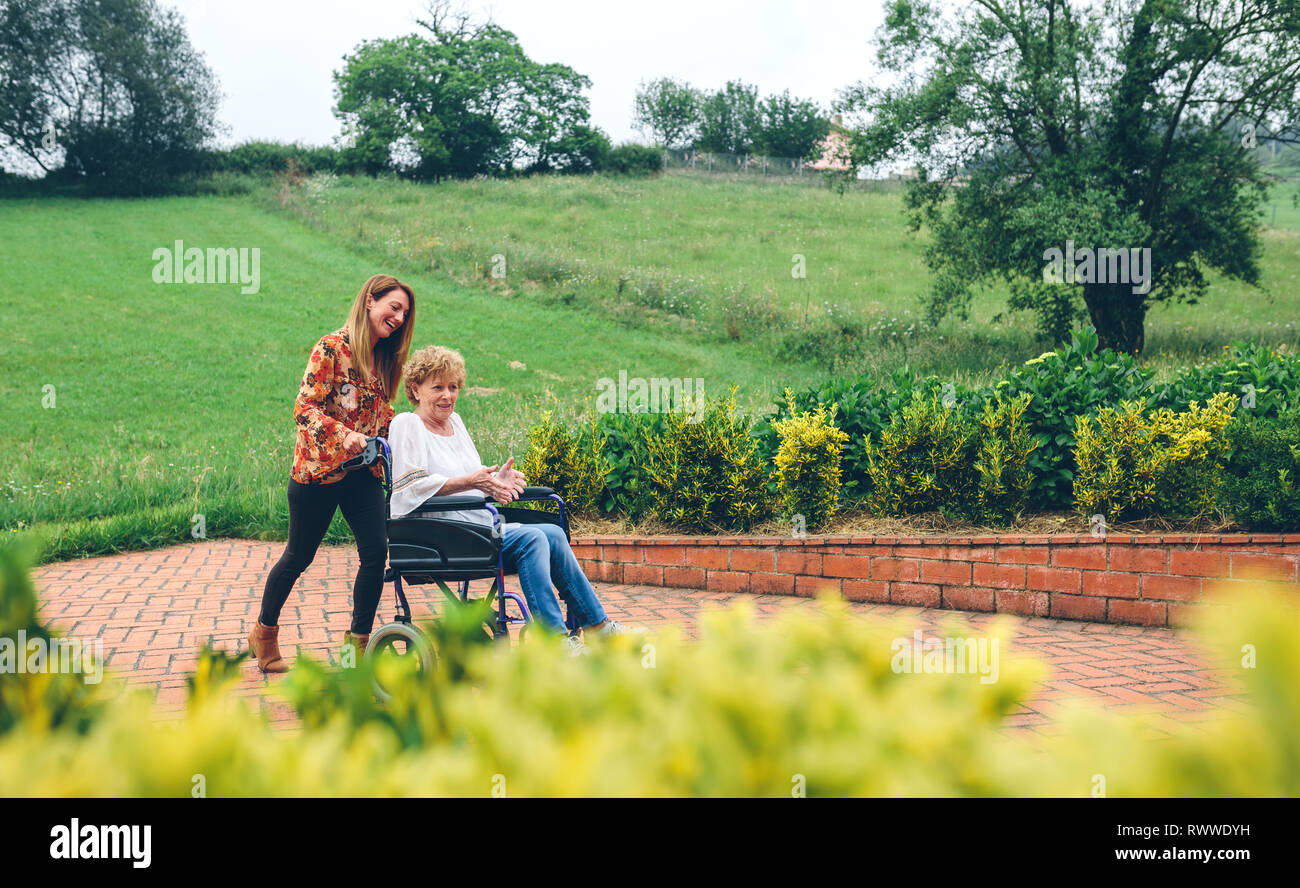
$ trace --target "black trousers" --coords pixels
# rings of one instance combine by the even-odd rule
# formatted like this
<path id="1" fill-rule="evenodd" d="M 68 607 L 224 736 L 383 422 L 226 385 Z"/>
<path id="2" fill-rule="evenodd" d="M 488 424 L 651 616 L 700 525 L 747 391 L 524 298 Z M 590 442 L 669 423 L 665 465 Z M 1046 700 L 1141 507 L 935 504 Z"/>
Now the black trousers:
<path id="1" fill-rule="evenodd" d="M 339 482 L 328 484 L 302 484 L 291 478 L 288 483 L 289 522 L 288 544 L 283 554 L 267 576 L 259 618 L 264 625 L 275 626 L 295 582 L 312 561 L 337 509 L 341 510 L 356 540 L 361 563 L 354 582 L 351 630 L 354 634 L 370 634 L 381 594 L 387 554 L 385 493 L 381 483 L 369 470 L 355 470 Z"/>

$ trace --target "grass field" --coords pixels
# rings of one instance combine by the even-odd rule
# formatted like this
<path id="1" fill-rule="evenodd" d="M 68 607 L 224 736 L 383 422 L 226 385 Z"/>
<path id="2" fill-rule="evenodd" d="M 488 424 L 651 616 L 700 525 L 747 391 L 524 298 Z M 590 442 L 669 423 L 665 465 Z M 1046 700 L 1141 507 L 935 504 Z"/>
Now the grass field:
<path id="1" fill-rule="evenodd" d="M 968 321 L 950 318 L 934 329 L 923 329 L 921 301 L 930 284 L 921 238 L 905 229 L 901 194 L 895 185 L 837 195 L 829 190 L 680 174 L 650 180 L 566 177 L 460 182 L 431 187 L 403 182 L 348 178 L 300 189 L 287 201 L 290 211 L 312 225 L 413 269 L 441 269 L 454 279 L 488 285 L 504 299 L 530 296 L 546 304 L 600 313 L 643 330 L 682 322 L 697 334 L 719 341 L 753 342 L 769 353 L 834 372 L 887 372 L 905 361 L 921 372 L 981 382 L 1003 361 L 1018 362 L 1051 345 L 1037 338 L 1033 316 L 1005 311 L 1006 290 L 995 286 L 975 296 Z M 1149 314 L 1147 358 L 1164 371 L 1217 352 L 1233 338 L 1255 337 L 1271 343 L 1300 341 L 1300 211 L 1290 206 L 1295 182 L 1277 188 L 1278 228 L 1266 228 L 1262 288 L 1214 278 L 1213 294 L 1199 305 L 1159 305 Z M 806 278 L 792 278 L 795 255 L 804 256 Z M 504 278 L 492 279 L 493 256 L 504 257 Z M 867 335 L 836 336 L 842 326 Z"/>
<path id="2" fill-rule="evenodd" d="M 764 408 L 783 385 L 806 386 L 830 371 L 819 345 L 841 348 L 843 340 L 818 340 L 837 316 L 872 323 L 860 349 L 835 369 L 886 371 L 905 362 L 922 371 L 974 382 L 1043 350 L 1028 317 L 1007 316 L 996 291 L 977 298 L 969 320 L 949 319 L 934 330 L 921 329 L 919 300 L 928 285 L 919 240 L 905 233 L 899 194 L 886 190 L 837 195 L 825 190 L 667 176 L 651 181 L 565 178 L 454 183 L 433 187 L 359 179 L 302 187 L 281 204 L 274 194 L 133 201 L 11 200 L 0 202 L 0 263 L 6 295 L 0 306 L 7 341 L 0 355 L 0 392 L 5 408 L 0 443 L 8 456 L 0 482 L 0 531 L 36 530 L 45 559 L 188 540 L 198 514 L 209 536 L 283 537 L 287 523 L 284 489 L 294 444 L 291 406 L 309 349 L 319 335 L 339 327 L 361 281 L 381 269 L 410 281 L 417 293 L 416 344 L 449 344 L 466 354 L 472 387 L 459 404 L 488 462 L 525 446 L 527 425 L 545 408 L 579 411 L 602 376 L 699 377 L 713 395 L 735 384 L 742 404 Z M 1300 304 L 1300 220 L 1278 208 L 1278 228 L 1265 231 L 1264 291 L 1222 282 L 1203 305 L 1159 307 L 1150 315 L 1148 360 L 1166 371 L 1241 337 L 1295 343 Z M 198 247 L 257 247 L 261 252 L 261 290 L 244 296 L 236 284 L 156 284 L 151 253 L 179 239 Z M 807 260 L 806 279 L 789 275 L 796 252 Z M 497 253 L 506 256 L 505 278 L 490 275 Z M 347 535 L 340 518 L 332 534 Z"/>
<path id="3" fill-rule="evenodd" d="M 1269 197 L 1269 201 L 1264 210 L 1264 223 L 1272 227 L 1300 231 L 1300 196 L 1300 180 L 1275 184 Z"/>

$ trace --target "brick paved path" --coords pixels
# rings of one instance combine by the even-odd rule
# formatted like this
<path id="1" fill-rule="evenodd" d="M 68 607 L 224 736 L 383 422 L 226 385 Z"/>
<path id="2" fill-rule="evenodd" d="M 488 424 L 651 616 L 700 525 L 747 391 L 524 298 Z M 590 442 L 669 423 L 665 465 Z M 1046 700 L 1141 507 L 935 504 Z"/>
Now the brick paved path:
<path id="1" fill-rule="evenodd" d="M 130 554 L 46 565 L 34 571 L 43 617 L 76 638 L 102 637 L 108 666 L 134 684 L 158 687 L 157 716 L 176 715 L 185 700 L 184 681 L 204 640 L 233 652 L 242 650 L 257 614 L 264 578 L 282 550 L 282 543 L 222 540 Z M 1016 635 L 1002 656 L 1034 655 L 1049 662 L 1052 675 L 1011 723 L 1050 732 L 1052 718 L 1064 698 L 1087 698 L 1114 710 L 1143 706 L 1159 713 L 1158 726 L 1175 730 L 1175 723 L 1199 722 L 1245 704 L 1222 674 L 1204 667 L 1204 656 L 1185 635 L 1174 630 L 1003 616 L 1016 625 Z M 298 645 L 317 658 L 334 660 L 351 612 L 351 587 L 357 564 L 353 546 L 324 546 L 296 586 L 281 616 L 281 647 L 290 659 Z M 744 597 L 753 600 L 761 619 L 789 607 L 812 607 L 813 600 L 786 596 L 712 592 L 598 583 L 597 591 L 611 617 L 651 627 L 671 621 L 695 638 L 699 611 Z M 915 628 L 932 632 L 957 615 L 974 634 L 995 616 L 855 602 L 853 612 L 905 619 Z M 269 693 L 277 677 L 267 678 L 250 662 L 238 691 L 260 699 L 277 722 L 292 726 L 292 712 Z M 441 596 L 436 586 L 409 587 L 408 595 L 417 619 L 435 609 Z M 386 586 L 376 626 L 392 616 L 392 584 Z M 512 576 L 507 585 L 518 591 Z"/>

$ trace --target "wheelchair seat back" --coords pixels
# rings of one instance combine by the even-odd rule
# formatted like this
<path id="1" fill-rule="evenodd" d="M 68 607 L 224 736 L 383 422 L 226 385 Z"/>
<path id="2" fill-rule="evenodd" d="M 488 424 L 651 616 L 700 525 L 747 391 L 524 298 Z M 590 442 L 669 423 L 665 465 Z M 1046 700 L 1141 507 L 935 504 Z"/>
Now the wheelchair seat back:
<path id="1" fill-rule="evenodd" d="M 428 517 L 405 517 L 388 521 L 390 572 L 414 583 L 421 583 L 421 574 L 429 577 L 425 582 L 441 579 L 453 580 L 486 578 L 497 575 L 499 559 L 499 541 L 493 536 L 491 527 L 475 523 Z"/>

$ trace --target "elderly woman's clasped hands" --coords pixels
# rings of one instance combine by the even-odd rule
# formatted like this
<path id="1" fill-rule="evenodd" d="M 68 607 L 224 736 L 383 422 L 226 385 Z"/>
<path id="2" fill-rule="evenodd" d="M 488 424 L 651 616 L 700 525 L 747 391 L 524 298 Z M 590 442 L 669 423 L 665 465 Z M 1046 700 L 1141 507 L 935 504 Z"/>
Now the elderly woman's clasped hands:
<path id="1" fill-rule="evenodd" d="M 514 458 L 512 455 L 503 466 L 483 467 L 471 475 L 469 479 L 473 487 L 495 502 L 508 503 L 517 500 L 527 486 L 525 476 L 514 468 Z"/>

